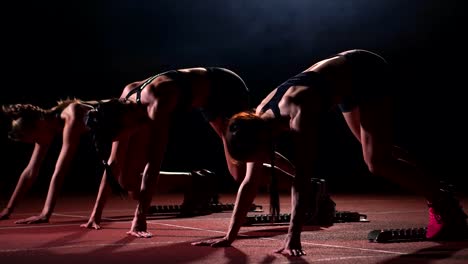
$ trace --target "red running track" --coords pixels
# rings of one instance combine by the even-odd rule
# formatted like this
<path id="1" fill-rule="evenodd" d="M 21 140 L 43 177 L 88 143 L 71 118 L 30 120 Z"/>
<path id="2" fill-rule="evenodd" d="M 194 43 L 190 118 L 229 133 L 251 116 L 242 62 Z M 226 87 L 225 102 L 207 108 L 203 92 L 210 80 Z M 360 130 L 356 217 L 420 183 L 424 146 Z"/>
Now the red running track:
<path id="1" fill-rule="evenodd" d="M 62 263 L 126 263 L 292 263 L 463 263 L 468 263 L 468 241 L 452 242 L 413 242 L 380 244 L 367 241 L 367 232 L 376 229 L 421 227 L 426 225 L 427 209 L 423 199 L 411 196 L 367 195 L 332 195 L 339 211 L 354 211 L 368 215 L 369 223 L 337 223 L 330 227 L 307 226 L 302 234 L 302 242 L 307 255 L 302 257 L 290 257 L 272 252 L 280 247 L 287 230 L 286 225 L 242 227 L 241 237 L 233 243 L 232 247 L 224 248 L 197 247 L 190 245 L 191 242 L 223 236 L 229 224 L 230 212 L 224 212 L 188 218 L 178 218 L 171 215 L 149 217 L 148 226 L 154 237 L 147 239 L 130 237 L 125 233 L 130 228 L 135 202 L 131 200 L 110 199 L 104 213 L 106 220 L 102 224 L 103 230 L 89 230 L 78 227 L 86 221 L 94 202 L 94 197 L 61 197 L 49 224 L 27 225 L 14 224 L 15 220 L 28 217 L 40 212 L 43 200 L 31 200 L 23 202 L 11 219 L 0 221 L 0 263 L 45 263 L 49 264 Z M 156 196 L 152 204 L 181 204 L 182 194 Z M 268 201 L 267 196 L 261 195 L 254 201 L 268 212 Z M 281 196 L 282 213 L 289 213 L 289 196 Z M 234 203 L 234 194 L 224 194 L 219 201 L 223 203 Z M 467 198 L 463 198 L 464 209 L 468 208 Z"/>

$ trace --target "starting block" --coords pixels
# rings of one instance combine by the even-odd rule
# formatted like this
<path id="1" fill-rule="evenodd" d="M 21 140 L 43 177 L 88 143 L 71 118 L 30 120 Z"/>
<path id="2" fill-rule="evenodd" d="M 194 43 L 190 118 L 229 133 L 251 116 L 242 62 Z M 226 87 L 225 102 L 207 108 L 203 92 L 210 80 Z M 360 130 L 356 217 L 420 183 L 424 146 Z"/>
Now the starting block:
<path id="1" fill-rule="evenodd" d="M 226 211 L 231 211 L 235 208 L 233 203 L 223 204 L 219 202 L 219 197 L 215 189 L 216 177 L 215 173 L 205 169 L 198 170 L 190 172 L 191 182 L 190 187 L 184 191 L 184 199 L 181 205 L 151 205 L 148 211 L 149 214 L 178 214 L 181 216 L 191 216 L 211 214 L 212 213 Z M 263 212 L 262 206 L 252 204 L 250 211 L 257 212 Z"/>
<path id="2" fill-rule="evenodd" d="M 259 215 L 248 216 L 245 221 L 244 226 L 263 224 L 274 224 L 289 223 L 291 218 L 291 214 L 279 214 L 276 218 L 271 215 L 267 214 L 257 214 Z M 333 223 L 357 222 L 369 222 L 366 215 L 360 214 L 356 212 L 342 211 L 337 211 L 333 219 Z M 313 217 L 308 217 L 304 224 L 305 225 L 322 225 L 326 223 L 317 222 Z"/>
<path id="3" fill-rule="evenodd" d="M 369 222 L 366 215 L 361 214 L 357 212 L 345 211 L 336 211 L 336 204 L 331 198 L 328 192 L 325 179 L 312 178 L 309 186 L 311 195 L 309 199 L 307 207 L 305 225 L 331 226 L 335 223 L 354 222 Z M 260 215 L 247 216 L 244 225 L 269 224 L 289 223 L 291 218 L 291 214 L 280 214 L 276 217 L 266 214 L 258 214 Z"/>
<path id="4" fill-rule="evenodd" d="M 345 211 L 336 211 L 335 213 L 334 222 L 336 223 L 355 222 L 369 222 L 367 215 L 361 214 L 357 212 Z"/>
<path id="5" fill-rule="evenodd" d="M 417 228 L 413 228 L 391 229 L 384 229 L 374 230 L 368 233 L 368 239 L 370 242 L 383 243 L 414 242 L 427 241 L 426 235 L 427 231 L 427 227 L 421 227 Z M 468 231 L 461 230 L 450 238 L 447 238 L 446 241 L 468 241 Z"/>
<path id="6" fill-rule="evenodd" d="M 422 241 L 426 240 L 426 234 L 427 228 L 407 228 L 405 229 L 388 229 L 374 230 L 368 233 L 368 240 L 371 242 L 381 243 L 404 242 L 411 242 Z"/>
<path id="7" fill-rule="evenodd" d="M 148 211 L 148 214 L 162 214 L 179 213 L 184 212 L 184 205 L 183 204 L 179 205 L 151 205 Z M 212 203 L 207 205 L 204 207 L 208 209 L 212 212 L 232 211 L 234 208 L 234 203 L 229 203 L 225 204 L 219 203 Z M 251 208 L 250 209 L 251 212 L 262 212 L 263 210 L 262 206 L 260 205 L 252 204 Z"/>

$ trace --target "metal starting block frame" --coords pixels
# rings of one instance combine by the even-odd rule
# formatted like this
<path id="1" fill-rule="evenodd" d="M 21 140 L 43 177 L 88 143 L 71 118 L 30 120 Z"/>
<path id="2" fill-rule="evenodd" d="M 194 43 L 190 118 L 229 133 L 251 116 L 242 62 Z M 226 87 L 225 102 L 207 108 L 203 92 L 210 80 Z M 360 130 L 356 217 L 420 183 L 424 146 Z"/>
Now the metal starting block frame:
<path id="1" fill-rule="evenodd" d="M 181 213 L 183 210 L 184 206 L 182 205 L 151 205 L 148 211 L 148 214 L 156 214 Z M 232 211 L 234 208 L 234 203 L 228 203 L 226 204 L 218 203 L 207 204 L 206 209 L 211 211 L 213 212 Z M 252 212 L 262 212 L 263 210 L 262 206 L 260 205 L 252 204 L 250 210 Z"/>
<path id="2" fill-rule="evenodd" d="M 275 220 L 272 215 L 266 214 L 260 214 L 258 215 L 247 216 L 244 225 L 245 226 L 263 224 L 272 224 L 289 223 L 291 218 L 291 214 L 280 214 Z M 343 211 L 335 211 L 334 223 L 355 222 L 369 222 L 367 215 L 361 214 L 357 212 Z M 308 220 L 303 224 L 307 225 L 311 225 L 315 224 L 309 217 Z"/>
<path id="3" fill-rule="evenodd" d="M 416 228 L 412 228 L 390 229 L 383 229 L 373 230 L 368 233 L 368 238 L 369 242 L 382 243 L 393 243 L 410 242 L 414 242 L 427 241 L 426 235 L 427 231 L 427 227 L 420 227 Z M 457 236 L 446 240 L 455 241 L 468 241 L 468 231 L 459 230 L 461 231 L 453 235 Z"/>
<path id="4" fill-rule="evenodd" d="M 403 229 L 387 229 L 373 230 L 368 233 L 368 240 L 371 242 L 382 243 L 405 242 L 411 242 L 422 241 L 426 240 L 426 236 L 427 228 L 405 228 Z"/>
<path id="5" fill-rule="evenodd" d="M 366 215 L 357 212 L 345 211 L 337 211 L 335 202 L 330 197 L 325 179 L 316 178 L 312 178 L 310 182 L 310 194 L 308 207 L 306 213 L 306 219 L 304 223 L 306 225 L 330 226 L 334 223 L 355 222 L 369 222 Z M 275 217 L 269 214 L 261 214 L 257 215 L 247 216 L 243 226 L 263 224 L 261 225 L 276 224 L 289 223 L 291 219 L 291 214 L 280 214 Z"/>

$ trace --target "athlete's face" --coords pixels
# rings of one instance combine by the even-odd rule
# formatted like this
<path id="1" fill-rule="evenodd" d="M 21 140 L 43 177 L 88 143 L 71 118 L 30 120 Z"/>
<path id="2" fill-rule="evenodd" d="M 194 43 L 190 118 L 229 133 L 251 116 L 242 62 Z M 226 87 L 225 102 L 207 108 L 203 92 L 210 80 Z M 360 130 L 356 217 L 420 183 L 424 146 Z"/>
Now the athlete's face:
<path id="1" fill-rule="evenodd" d="M 38 120 L 30 118 L 20 117 L 11 121 L 11 129 L 8 134 L 8 136 L 11 140 L 28 143 L 32 143 L 37 142 L 40 135 L 44 132 L 38 124 Z"/>

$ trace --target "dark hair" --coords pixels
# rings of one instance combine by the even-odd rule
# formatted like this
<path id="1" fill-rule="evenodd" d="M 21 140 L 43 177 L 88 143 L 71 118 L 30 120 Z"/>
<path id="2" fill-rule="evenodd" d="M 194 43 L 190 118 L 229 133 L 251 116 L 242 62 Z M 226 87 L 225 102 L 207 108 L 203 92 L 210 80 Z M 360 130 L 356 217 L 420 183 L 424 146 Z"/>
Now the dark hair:
<path id="1" fill-rule="evenodd" d="M 117 97 L 105 102 L 99 102 L 97 106 L 94 109 L 89 111 L 85 119 L 86 125 L 89 129 L 93 140 L 97 156 L 101 161 L 106 173 L 106 181 L 110 186 L 113 192 L 124 198 L 128 194 L 121 186 L 113 174 L 110 166 L 107 162 L 107 155 L 108 151 L 106 151 L 107 147 L 111 144 L 112 140 L 116 137 L 122 126 L 121 119 L 124 112 L 125 102 Z"/>

